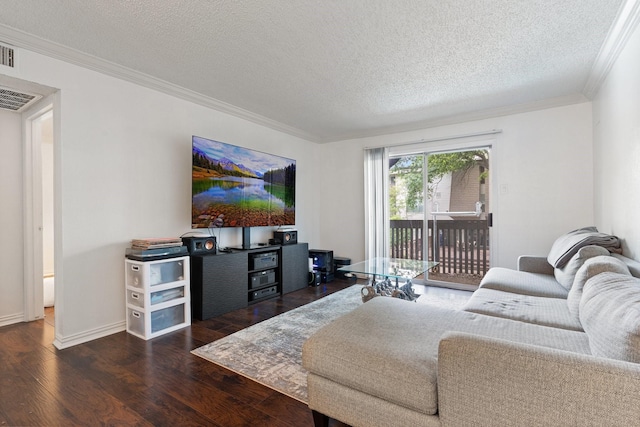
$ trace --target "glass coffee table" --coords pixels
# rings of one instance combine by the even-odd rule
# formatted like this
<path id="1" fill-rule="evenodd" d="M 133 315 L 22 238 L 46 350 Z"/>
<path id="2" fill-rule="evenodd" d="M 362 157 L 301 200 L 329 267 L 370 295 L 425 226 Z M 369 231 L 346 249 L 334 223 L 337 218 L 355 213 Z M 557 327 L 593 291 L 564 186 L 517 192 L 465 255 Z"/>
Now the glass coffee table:
<path id="1" fill-rule="evenodd" d="M 376 282 L 376 277 L 381 277 L 385 279 L 394 279 L 397 286 L 399 284 L 399 280 L 410 281 L 438 265 L 438 262 L 406 259 L 390 258 L 375 258 L 345 266 L 337 270 L 346 273 L 357 273 L 372 276 L 372 282 Z"/>
<path id="2" fill-rule="evenodd" d="M 369 284 L 371 291 L 379 295 L 389 295 L 393 296 L 398 295 L 403 298 L 414 300 L 418 297 L 413 291 L 411 280 L 423 274 L 429 270 L 437 266 L 438 262 L 391 258 L 386 258 L 375 258 L 339 268 L 338 271 L 345 273 L 356 274 L 364 274 L 371 277 Z M 400 279 L 405 283 L 400 286 Z M 366 296 L 363 292 L 363 302 Z"/>

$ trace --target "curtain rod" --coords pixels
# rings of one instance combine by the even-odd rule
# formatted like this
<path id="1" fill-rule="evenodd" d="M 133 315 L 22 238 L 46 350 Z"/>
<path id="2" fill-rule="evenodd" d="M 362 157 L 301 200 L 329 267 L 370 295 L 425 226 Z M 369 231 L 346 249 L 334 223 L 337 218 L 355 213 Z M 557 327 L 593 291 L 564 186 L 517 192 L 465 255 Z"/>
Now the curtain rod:
<path id="1" fill-rule="evenodd" d="M 429 139 L 424 139 L 416 141 L 410 142 L 399 143 L 390 145 L 383 145 L 371 147 L 364 147 L 365 150 L 379 148 L 409 145 L 436 142 L 458 139 L 468 138 L 472 137 L 490 135 L 502 133 L 502 129 L 493 129 L 491 130 L 485 131 L 458 135 L 441 137 Z"/>

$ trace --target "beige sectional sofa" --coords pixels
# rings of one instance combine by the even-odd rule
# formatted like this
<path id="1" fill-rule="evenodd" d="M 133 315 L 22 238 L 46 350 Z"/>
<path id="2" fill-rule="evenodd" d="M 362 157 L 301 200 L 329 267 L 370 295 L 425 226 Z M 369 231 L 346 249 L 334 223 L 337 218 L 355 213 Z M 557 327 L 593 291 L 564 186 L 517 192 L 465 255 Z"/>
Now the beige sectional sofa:
<path id="1" fill-rule="evenodd" d="M 585 426 L 621 426 L 640 425 L 640 263 L 597 246 L 587 245 L 575 249 L 558 267 L 553 267 L 548 258 L 520 257 L 517 271 L 498 267 L 491 269 L 464 309 L 457 311 L 386 297 L 375 298 L 318 331 L 303 346 L 303 365 L 308 371 L 308 395 L 316 426 L 327 425 L 329 416 L 353 426 L 540 426 L 564 425 Z"/>

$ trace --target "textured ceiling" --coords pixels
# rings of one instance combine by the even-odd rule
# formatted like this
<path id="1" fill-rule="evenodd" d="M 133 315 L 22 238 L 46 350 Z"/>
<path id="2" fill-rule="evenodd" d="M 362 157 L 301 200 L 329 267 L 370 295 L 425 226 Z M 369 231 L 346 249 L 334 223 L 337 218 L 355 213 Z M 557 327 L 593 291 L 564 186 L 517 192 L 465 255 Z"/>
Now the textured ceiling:
<path id="1" fill-rule="evenodd" d="M 484 112 L 501 111 L 521 104 L 539 104 L 552 99 L 580 100 L 595 61 L 623 0 L 305 0 L 184 0 L 0 0 L 0 26 L 59 44 L 161 80 L 282 125 L 316 141 L 329 141 L 429 126 Z"/>

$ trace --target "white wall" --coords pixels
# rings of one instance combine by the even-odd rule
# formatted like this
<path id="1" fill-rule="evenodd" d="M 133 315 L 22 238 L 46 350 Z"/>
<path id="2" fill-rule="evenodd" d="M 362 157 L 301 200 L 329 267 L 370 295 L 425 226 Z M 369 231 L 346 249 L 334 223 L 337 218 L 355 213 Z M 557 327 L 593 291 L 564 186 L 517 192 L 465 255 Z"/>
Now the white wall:
<path id="1" fill-rule="evenodd" d="M 11 112 L 0 110 L 0 237 L 0 281 L 0 325 L 13 323 L 23 320 L 23 252 L 24 248 L 23 239 L 22 208 L 23 204 L 22 193 L 23 180 L 22 171 L 23 158 L 22 151 L 22 132 L 20 115 Z"/>
<path id="2" fill-rule="evenodd" d="M 57 213 L 61 219 L 57 231 L 61 260 L 56 267 L 56 345 L 64 347 L 123 329 L 125 316 L 123 259 L 125 249 L 135 237 L 179 236 L 190 231 L 191 183 L 191 134 L 197 135 L 297 159 L 297 225 L 300 241 L 314 242 L 318 235 L 316 201 L 313 192 L 317 167 L 317 145 L 228 115 L 86 69 L 21 49 L 20 70 L 15 77 L 60 89 L 60 128 L 56 138 L 56 173 L 61 187 L 57 189 Z M 2 243 L 3 264 L 8 260 L 9 272 L 3 270 L 2 292 L 0 317 L 22 311 L 22 263 L 17 248 L 22 241 L 21 224 L 22 193 L 18 188 L 5 188 L 3 183 L 2 200 L 10 203 L 8 223 L 11 245 Z M 22 173 L 19 125 L 8 138 L 12 160 L 2 154 L 2 173 L 10 175 L 2 182 L 21 183 Z M 222 232 L 222 245 L 232 245 L 241 243 L 240 229 L 229 229 Z M 266 241 L 272 229 L 257 229 L 252 234 L 253 241 Z M 12 116 L 1 120 L 20 121 Z"/>
<path id="3" fill-rule="evenodd" d="M 635 31 L 628 40 L 593 103 L 594 130 L 595 210 L 596 224 L 601 231 L 615 234 L 623 239 L 623 250 L 626 255 L 638 260 L 640 255 L 640 77 L 640 28 L 636 27 Z"/>
<path id="4" fill-rule="evenodd" d="M 321 246 L 325 249 L 333 249 L 336 256 L 350 257 L 354 263 L 364 258 L 363 163 L 363 148 L 401 144 L 443 137 L 467 134 L 502 128 L 492 152 L 492 180 L 495 190 L 506 187 L 506 191 L 492 191 L 493 197 L 494 227 L 492 231 L 498 238 L 496 246 L 492 248 L 492 262 L 494 266 L 515 267 L 518 254 L 546 254 L 557 236 L 566 231 L 593 224 L 593 177 L 592 166 L 591 107 L 589 103 L 573 105 L 424 130 L 326 144 L 322 146 L 323 170 L 321 229 Z"/>

